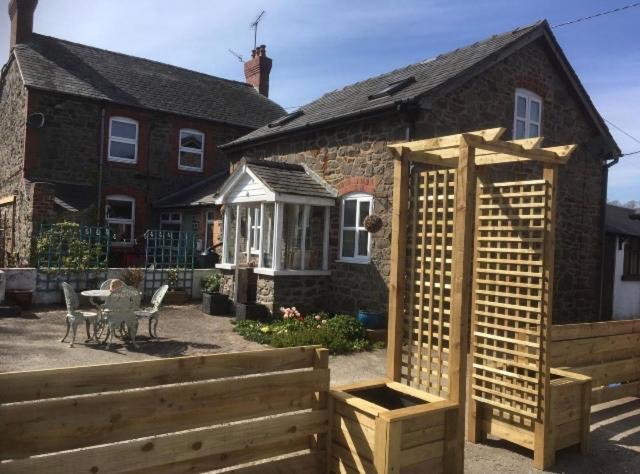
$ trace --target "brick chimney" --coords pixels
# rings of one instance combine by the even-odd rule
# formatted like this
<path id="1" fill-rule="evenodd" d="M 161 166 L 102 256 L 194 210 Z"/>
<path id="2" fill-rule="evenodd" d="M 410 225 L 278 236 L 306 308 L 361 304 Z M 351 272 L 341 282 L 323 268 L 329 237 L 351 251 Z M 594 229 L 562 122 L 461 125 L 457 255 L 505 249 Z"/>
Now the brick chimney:
<path id="1" fill-rule="evenodd" d="M 254 87 L 258 92 L 268 98 L 269 88 L 269 76 L 272 66 L 272 59 L 268 58 L 266 54 L 266 45 L 260 45 L 251 52 L 252 59 L 244 63 L 244 69 L 246 82 Z"/>
<path id="2" fill-rule="evenodd" d="M 8 11 L 11 23 L 10 50 L 17 44 L 27 42 L 33 32 L 33 25 L 34 13 L 39 0 L 10 0 L 8 8 Z"/>

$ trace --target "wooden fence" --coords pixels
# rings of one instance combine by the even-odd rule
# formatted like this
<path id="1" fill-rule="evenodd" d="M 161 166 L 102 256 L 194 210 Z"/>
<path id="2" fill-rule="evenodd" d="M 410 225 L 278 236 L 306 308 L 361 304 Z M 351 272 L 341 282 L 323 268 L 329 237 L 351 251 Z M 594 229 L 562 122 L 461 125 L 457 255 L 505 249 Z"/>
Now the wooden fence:
<path id="1" fill-rule="evenodd" d="M 326 435 L 328 428 L 327 396 L 329 385 L 328 354 L 326 349 L 306 347 L 178 358 L 137 362 L 0 374 L 0 473 L 58 473 L 79 472 L 97 473 L 144 472 L 165 473 L 200 472 L 235 466 L 235 473 L 274 472 L 324 472 L 326 459 Z"/>
<path id="2" fill-rule="evenodd" d="M 583 374 L 592 378 L 591 405 L 629 396 L 640 397 L 640 320 L 630 320 L 553 326 L 552 331 L 551 358 L 553 367 L 566 367 L 573 372 Z"/>

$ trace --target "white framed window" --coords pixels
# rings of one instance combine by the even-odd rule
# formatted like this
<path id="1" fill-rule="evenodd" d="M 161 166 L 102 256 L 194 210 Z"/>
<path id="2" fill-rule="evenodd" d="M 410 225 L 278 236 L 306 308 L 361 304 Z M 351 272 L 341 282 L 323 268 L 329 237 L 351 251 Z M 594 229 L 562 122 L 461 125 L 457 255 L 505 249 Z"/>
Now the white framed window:
<path id="1" fill-rule="evenodd" d="M 137 121 L 126 117 L 110 117 L 108 157 L 109 161 L 134 164 L 137 163 L 138 140 L 138 131 L 139 127 Z"/>
<path id="2" fill-rule="evenodd" d="M 260 255 L 260 243 L 262 223 L 261 218 L 261 205 L 256 207 L 247 207 L 247 224 L 248 246 L 248 253 L 255 255 Z"/>
<path id="3" fill-rule="evenodd" d="M 202 171 L 203 169 L 204 146 L 205 136 L 202 132 L 190 129 L 181 129 L 179 133 L 179 145 L 178 168 L 182 170 L 193 171 Z"/>
<path id="4" fill-rule="evenodd" d="M 525 89 L 516 89 L 515 98 L 514 117 L 513 138 L 517 139 L 537 137 L 541 135 L 542 111 L 542 101 L 541 97 L 532 92 Z"/>
<path id="5" fill-rule="evenodd" d="M 160 215 L 160 229 L 170 231 L 180 231 L 182 222 L 182 214 L 179 212 L 165 212 Z"/>
<path id="6" fill-rule="evenodd" d="M 348 195 L 343 198 L 341 206 L 340 249 L 339 259 L 344 261 L 362 263 L 366 263 L 370 261 L 370 245 L 371 239 L 370 234 L 364 227 L 364 219 L 373 212 L 373 195 L 357 193 Z"/>
<path id="7" fill-rule="evenodd" d="M 117 246 L 124 246 L 133 245 L 134 241 L 135 211 L 135 199 L 131 197 L 122 195 L 111 195 L 106 197 L 105 216 L 106 224 L 111 233 L 112 245 Z"/>

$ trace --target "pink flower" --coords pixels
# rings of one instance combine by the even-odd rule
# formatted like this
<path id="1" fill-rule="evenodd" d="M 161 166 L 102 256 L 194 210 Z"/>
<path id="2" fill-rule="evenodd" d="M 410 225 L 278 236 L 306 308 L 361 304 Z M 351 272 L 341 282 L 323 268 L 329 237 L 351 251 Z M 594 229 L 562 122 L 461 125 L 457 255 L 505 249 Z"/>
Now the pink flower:
<path id="1" fill-rule="evenodd" d="M 321 316 L 320 315 L 316 315 L 315 317 L 316 318 L 314 319 L 319 321 L 321 318 Z"/>

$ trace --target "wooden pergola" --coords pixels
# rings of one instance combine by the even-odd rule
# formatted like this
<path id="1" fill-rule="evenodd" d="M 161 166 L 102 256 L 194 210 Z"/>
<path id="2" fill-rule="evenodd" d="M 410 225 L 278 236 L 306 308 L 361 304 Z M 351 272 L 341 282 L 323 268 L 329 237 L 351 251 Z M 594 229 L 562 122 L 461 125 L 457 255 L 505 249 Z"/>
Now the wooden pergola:
<path id="1" fill-rule="evenodd" d="M 527 432 L 524 445 L 534 449 L 534 465 L 540 469 L 553 463 L 556 448 L 552 441 L 550 415 L 550 367 L 547 354 L 552 320 L 557 167 L 566 164 L 576 145 L 541 148 L 543 137 L 507 141 L 499 140 L 507 129 L 501 127 L 390 145 L 395 154 L 387 374 L 389 379 L 436 393 L 459 405 L 457 431 L 458 472 L 462 471 L 466 391 L 471 391 L 467 436 L 474 443 L 488 433 L 479 412 L 482 408 L 506 410 L 532 422 L 530 428 L 514 427 L 513 436 L 522 438 L 520 428 Z M 483 171 L 483 167 L 532 161 L 542 165 L 542 179 L 491 184 Z M 467 388 L 467 350 L 473 359 Z M 503 429 L 499 436 L 514 441 Z M 527 375 L 524 382 L 519 381 L 524 370 Z"/>

